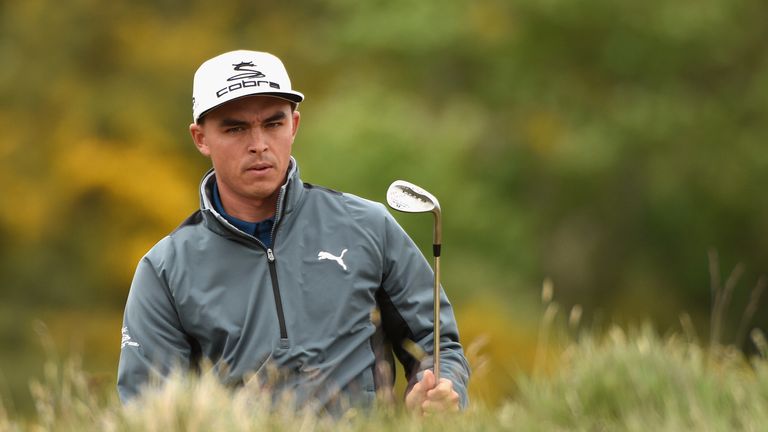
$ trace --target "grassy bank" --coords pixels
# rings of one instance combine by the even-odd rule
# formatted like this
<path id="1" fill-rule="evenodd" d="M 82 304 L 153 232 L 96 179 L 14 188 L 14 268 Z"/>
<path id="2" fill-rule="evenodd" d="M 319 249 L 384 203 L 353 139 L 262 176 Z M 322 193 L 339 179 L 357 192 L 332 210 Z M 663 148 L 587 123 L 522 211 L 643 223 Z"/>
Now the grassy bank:
<path id="1" fill-rule="evenodd" d="M 260 396 L 245 390 L 234 393 L 221 387 L 210 374 L 195 378 L 176 376 L 161 390 L 130 406 L 122 407 L 110 390 L 92 382 L 75 361 L 59 367 L 48 365 L 43 382 L 31 385 L 38 414 L 32 420 L 21 420 L 5 410 L 0 410 L 0 431 L 46 430 L 69 431 L 95 430 L 104 431 L 250 431 L 261 430 L 308 431 L 313 430 L 374 431 L 561 430 L 627 430 L 631 431 L 666 430 L 763 430 L 768 421 L 768 364 L 765 341 L 761 334 L 753 334 L 757 345 L 762 347 L 762 355 L 748 358 L 736 350 L 724 347 L 707 350 L 678 334 L 660 338 L 649 327 L 629 332 L 614 327 L 602 336 L 584 335 L 562 347 L 551 369 L 517 378 L 518 392 L 501 404 L 491 407 L 476 399 L 468 411 L 461 414 L 417 419 L 395 407 L 366 412 L 350 410 L 340 419 L 330 419 L 284 409 L 270 410 Z"/>

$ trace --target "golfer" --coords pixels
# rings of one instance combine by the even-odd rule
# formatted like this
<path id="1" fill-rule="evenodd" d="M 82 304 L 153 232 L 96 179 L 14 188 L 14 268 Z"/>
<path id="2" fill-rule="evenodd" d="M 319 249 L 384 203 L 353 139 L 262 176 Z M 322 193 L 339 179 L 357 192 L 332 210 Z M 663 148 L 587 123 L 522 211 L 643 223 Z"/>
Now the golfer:
<path id="1" fill-rule="evenodd" d="M 445 293 L 441 293 L 441 358 L 440 383 L 430 369 L 433 340 L 433 273 L 426 259 L 382 204 L 303 182 L 291 150 L 301 120 L 297 105 L 304 100 L 303 94 L 293 89 L 283 62 L 269 53 L 240 50 L 226 53 L 204 62 L 195 73 L 193 87 L 193 122 L 189 128 L 196 148 L 213 163 L 199 184 L 200 208 L 139 261 L 125 306 L 117 388 L 124 403 L 138 395 L 156 376 L 162 380 L 175 366 L 194 371 L 209 360 L 225 385 L 266 384 L 275 395 L 289 393 L 300 406 L 334 411 L 349 406 L 373 407 L 379 394 L 390 394 L 394 381 L 394 354 L 402 364 L 408 381 L 404 404 L 418 413 L 457 410 L 466 406 L 469 369 L 460 342 L 454 314 Z"/>

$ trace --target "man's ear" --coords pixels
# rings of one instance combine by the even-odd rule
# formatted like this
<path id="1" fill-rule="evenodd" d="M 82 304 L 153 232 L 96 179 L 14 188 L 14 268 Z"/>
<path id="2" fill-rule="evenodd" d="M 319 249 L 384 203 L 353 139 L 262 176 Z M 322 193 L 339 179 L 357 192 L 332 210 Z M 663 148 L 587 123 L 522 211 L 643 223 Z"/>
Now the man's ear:
<path id="1" fill-rule="evenodd" d="M 199 152 L 205 156 L 210 158 L 210 150 L 206 143 L 204 130 L 202 126 L 196 123 L 192 123 L 189 128 L 192 138 Z"/>
<path id="2" fill-rule="evenodd" d="M 297 109 L 292 112 L 292 117 L 293 129 L 292 134 L 294 139 L 297 133 L 300 121 L 300 113 Z"/>

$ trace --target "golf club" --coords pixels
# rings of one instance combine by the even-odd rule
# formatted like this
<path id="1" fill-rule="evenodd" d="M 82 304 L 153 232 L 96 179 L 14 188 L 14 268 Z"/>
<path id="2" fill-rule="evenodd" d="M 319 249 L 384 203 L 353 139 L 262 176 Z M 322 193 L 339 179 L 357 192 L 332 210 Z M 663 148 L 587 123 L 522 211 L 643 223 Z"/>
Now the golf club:
<path id="1" fill-rule="evenodd" d="M 433 213 L 434 217 L 433 251 L 434 261 L 434 289 L 433 293 L 434 313 L 433 347 L 434 373 L 437 383 L 440 379 L 440 265 L 441 243 L 441 210 L 438 200 L 431 194 L 422 188 L 411 183 L 401 180 L 396 180 L 389 187 L 386 194 L 388 205 L 395 210 L 408 213 Z"/>

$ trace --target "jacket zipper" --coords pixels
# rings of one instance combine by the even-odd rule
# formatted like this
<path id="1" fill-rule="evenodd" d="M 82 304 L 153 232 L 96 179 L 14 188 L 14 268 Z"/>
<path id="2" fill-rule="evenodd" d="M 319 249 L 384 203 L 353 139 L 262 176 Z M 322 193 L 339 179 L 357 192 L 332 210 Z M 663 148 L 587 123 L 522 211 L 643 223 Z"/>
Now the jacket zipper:
<path id="1" fill-rule="evenodd" d="M 286 347 L 288 342 L 287 330 L 284 315 L 282 302 L 277 275 L 275 262 L 276 260 L 272 248 L 266 248 L 273 291 L 276 307 L 280 332 L 280 343 L 282 347 Z"/>
<path id="2" fill-rule="evenodd" d="M 275 244 L 275 240 L 277 228 L 282 218 L 281 210 L 284 197 L 285 188 L 281 188 L 278 196 L 275 221 L 270 234 L 272 247 L 265 246 L 272 285 L 278 320 L 280 335 L 280 348 L 288 348 L 288 338 L 282 301 L 277 274 L 276 263 L 276 259 L 272 248 Z"/>

